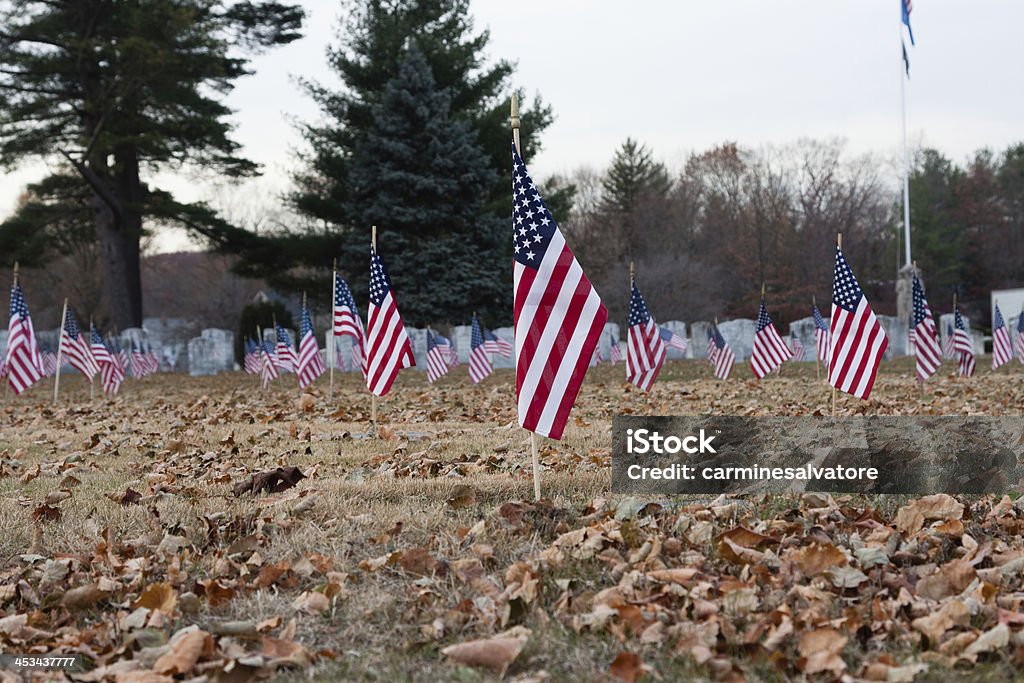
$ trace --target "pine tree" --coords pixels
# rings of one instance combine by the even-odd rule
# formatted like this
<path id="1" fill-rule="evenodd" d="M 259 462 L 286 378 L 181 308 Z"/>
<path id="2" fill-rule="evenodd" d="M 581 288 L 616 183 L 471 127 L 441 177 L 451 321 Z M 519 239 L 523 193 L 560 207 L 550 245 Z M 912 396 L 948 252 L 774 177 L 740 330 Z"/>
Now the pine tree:
<path id="1" fill-rule="evenodd" d="M 671 187 L 671 182 L 663 164 L 654 161 L 649 149 L 628 137 L 616 152 L 611 165 L 603 182 L 604 198 L 605 207 L 624 213 L 629 213 L 635 210 L 642 201 L 652 199 L 665 199 Z"/>
<path id="2" fill-rule="evenodd" d="M 381 101 L 371 109 L 372 123 L 359 147 L 350 170 L 351 193 L 347 210 L 357 225 L 378 224 L 379 250 L 388 263 L 404 318 L 408 323 L 421 324 L 442 320 L 462 321 L 477 311 L 493 320 L 509 318 L 511 288 L 505 285 L 508 270 L 506 222 L 484 211 L 487 190 L 495 177 L 468 121 L 452 119 L 449 89 L 438 90 L 425 56 L 414 43 L 401 58 L 397 75 L 388 83 Z M 363 229 L 345 254 L 345 267 L 359 279 L 366 270 L 368 231 Z"/>

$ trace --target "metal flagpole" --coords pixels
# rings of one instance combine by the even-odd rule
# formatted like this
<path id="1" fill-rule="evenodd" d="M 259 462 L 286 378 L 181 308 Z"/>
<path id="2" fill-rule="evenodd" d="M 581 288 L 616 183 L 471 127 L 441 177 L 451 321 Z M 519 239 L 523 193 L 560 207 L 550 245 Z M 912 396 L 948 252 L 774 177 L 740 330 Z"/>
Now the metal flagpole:
<path id="1" fill-rule="evenodd" d="M 335 257 L 333 264 L 330 298 L 331 306 L 331 319 L 329 339 L 329 354 L 330 358 L 329 363 L 329 399 L 333 400 L 334 382 L 334 371 L 337 360 L 336 346 L 337 342 L 334 331 L 334 311 L 336 291 L 337 275 L 337 261 Z"/>
<path id="2" fill-rule="evenodd" d="M 377 427 L 377 395 L 371 390 L 371 427 L 375 437 L 379 435 L 379 431 Z M 377 228 L 374 224 L 371 228 L 371 242 L 374 253 L 377 251 Z M 364 355 L 368 350 L 364 349 Z"/>
<path id="3" fill-rule="evenodd" d="M 533 477 L 535 500 L 539 501 L 541 497 L 540 464 L 538 453 L 537 437 L 536 432 L 531 432 L 531 448 Z M 510 121 L 513 137 L 513 141 L 517 152 L 521 154 L 520 131 L 520 126 L 521 122 L 519 114 L 517 93 L 513 92 L 511 96 Z"/>
<path id="4" fill-rule="evenodd" d="M 903 20 L 901 15 L 900 22 L 900 84 L 901 106 L 902 142 L 903 197 L 905 252 L 905 265 L 912 265 L 910 230 L 909 182 L 909 163 L 907 145 L 906 118 L 906 96 L 905 92 L 906 66 L 904 61 Z"/>
<path id="5" fill-rule="evenodd" d="M 64 332 L 64 328 L 66 320 L 67 306 L 68 301 L 66 297 L 64 300 L 62 315 L 60 325 L 58 332 L 58 345 L 55 376 L 53 402 L 56 403 L 58 399 L 60 374 L 63 342 Z"/>

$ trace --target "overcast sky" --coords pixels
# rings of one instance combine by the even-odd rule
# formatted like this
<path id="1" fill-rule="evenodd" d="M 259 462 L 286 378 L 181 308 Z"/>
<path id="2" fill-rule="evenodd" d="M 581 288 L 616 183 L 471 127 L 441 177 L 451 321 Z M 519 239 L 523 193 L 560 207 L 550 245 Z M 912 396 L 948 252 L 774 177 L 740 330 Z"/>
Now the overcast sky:
<path id="1" fill-rule="evenodd" d="M 845 137 L 851 153 L 895 154 L 900 140 L 899 0 L 738 0 L 710 2 L 637 0 L 627 4 L 605 0 L 476 0 L 471 4 L 477 27 L 491 30 L 490 56 L 516 63 L 515 83 L 551 103 L 557 120 L 544 134 L 544 152 L 530 167 L 535 178 L 585 165 L 602 168 L 627 135 L 645 143 L 671 167 L 678 168 L 687 154 L 728 140 L 749 146 L 789 143 L 801 137 Z M 1000 148 L 1024 138 L 1024 43 L 1018 33 L 1024 22 L 1024 2 L 1008 0 L 915 0 L 912 20 L 917 46 L 909 47 L 912 77 L 907 86 L 908 131 L 912 141 L 939 148 L 958 162 L 980 147 Z M 255 75 L 241 80 L 228 102 L 237 111 L 235 136 L 248 156 L 264 166 L 266 177 L 257 184 L 262 195 L 284 190 L 299 140 L 291 120 L 315 120 L 319 113 L 293 82 L 297 75 L 335 84 L 323 55 L 334 35 L 339 13 L 336 0 L 307 0 L 306 38 L 254 60 Z M 24 183 L 43 174 L 39 164 L 0 178 L 0 218 L 9 214 Z M 187 200 L 217 195 L 206 183 L 179 177 L 158 180 Z M 159 243 L 163 250 L 183 246 L 182 236 L 167 236 Z"/>

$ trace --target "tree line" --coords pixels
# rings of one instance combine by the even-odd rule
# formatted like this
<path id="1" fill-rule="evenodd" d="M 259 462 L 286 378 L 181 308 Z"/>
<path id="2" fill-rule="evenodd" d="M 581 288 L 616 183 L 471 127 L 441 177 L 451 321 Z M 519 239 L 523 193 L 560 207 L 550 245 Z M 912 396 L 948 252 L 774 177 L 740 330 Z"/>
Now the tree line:
<path id="1" fill-rule="evenodd" d="M 82 253 L 97 262 L 103 295 L 86 313 L 120 329 L 140 324 L 143 313 L 140 255 L 150 234 L 171 226 L 184 229 L 211 249 L 229 257 L 236 274 L 261 279 L 282 292 L 310 291 L 314 304 L 326 309 L 333 261 L 358 292 L 366 289 L 369 226 L 375 224 L 408 323 L 461 323 L 476 310 L 490 327 L 509 323 L 511 315 L 508 93 L 514 88 L 512 63 L 487 57 L 488 32 L 474 28 L 468 0 L 340 0 L 342 21 L 325 59 L 342 84 L 335 88 L 300 77 L 303 90 L 320 108 L 318 120 L 297 123 L 304 143 L 290 191 L 280 198 L 284 219 L 246 221 L 203 202 L 184 203 L 155 184 L 159 172 L 184 171 L 203 179 L 246 179 L 261 173 L 231 139 L 232 115 L 223 98 L 248 71 L 252 56 L 299 39 L 305 17 L 301 6 L 269 0 L 132 0 L 114 3 L 103 0 L 0 0 L 0 164 L 8 167 L 43 158 L 54 172 L 27 188 L 16 214 L 0 225 L 0 259 L 39 267 Z M 651 308 L 661 319 L 752 316 L 762 281 L 770 289 L 773 312 L 785 318 L 805 316 L 810 297 L 828 298 L 834 236 L 839 231 L 863 284 L 882 310 L 892 306 L 899 253 L 897 198 L 885 164 L 873 157 L 850 158 L 836 141 L 804 141 L 785 147 L 753 150 L 731 143 L 689 156 L 681 172 L 671 174 L 641 143 L 627 139 L 604 172 L 584 170 L 543 182 L 545 198 L 616 318 L 625 318 L 628 263 L 635 260 Z M 1022 151 L 1018 146 L 999 154 L 982 151 L 962 167 L 930 149 L 919 153 L 911 182 L 915 253 L 929 285 L 942 291 L 960 285 L 964 299 L 979 301 L 990 287 L 1013 285 L 1021 258 Z M 526 161 L 537 153 L 554 112 L 539 96 L 522 110 Z"/>

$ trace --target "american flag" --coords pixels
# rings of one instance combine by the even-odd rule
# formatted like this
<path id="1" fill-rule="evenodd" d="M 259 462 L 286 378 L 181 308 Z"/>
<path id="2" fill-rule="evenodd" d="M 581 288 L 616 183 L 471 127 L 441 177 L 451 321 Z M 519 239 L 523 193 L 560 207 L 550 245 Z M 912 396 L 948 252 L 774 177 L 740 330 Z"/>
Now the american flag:
<path id="1" fill-rule="evenodd" d="M 792 360 L 797 362 L 804 361 L 806 353 L 804 346 L 795 333 L 791 333 L 790 338 L 790 344 L 792 351 Z"/>
<path id="2" fill-rule="evenodd" d="M 516 360 L 516 378 L 519 424 L 526 429 L 554 439 L 560 439 L 586 373 L 589 362 L 607 320 L 607 310 L 576 260 L 534 184 L 513 142 L 512 146 L 513 178 L 514 321 Z"/>
<path id="3" fill-rule="evenodd" d="M 50 377 L 56 373 L 57 363 L 56 354 L 44 345 L 40 351 L 41 365 L 41 371 L 43 376 Z"/>
<path id="4" fill-rule="evenodd" d="M 160 368 L 160 360 L 151 342 L 149 341 L 147 332 L 147 337 L 144 341 L 145 359 L 147 370 L 147 374 L 150 374 L 158 372 Z"/>
<path id="5" fill-rule="evenodd" d="M 750 359 L 750 365 L 755 375 L 760 379 L 782 365 L 783 362 L 792 358 L 792 352 L 776 329 L 767 312 L 763 297 L 760 304 L 754 341 Z"/>
<path id="6" fill-rule="evenodd" d="M 950 359 L 956 359 L 956 353 L 954 345 L 954 333 L 952 325 L 947 323 L 946 330 L 946 334 L 943 340 L 943 357 Z"/>
<path id="7" fill-rule="evenodd" d="M 335 357 L 334 359 L 335 367 L 344 372 L 348 372 L 348 363 L 346 360 L 344 351 L 337 343 L 335 338 Z"/>
<path id="8" fill-rule="evenodd" d="M 19 394 L 41 379 L 42 365 L 33 326 L 20 283 L 16 281 L 12 287 L 10 306 L 10 316 L 7 345 L 3 366 L 10 386 L 15 394 Z"/>
<path id="9" fill-rule="evenodd" d="M 279 324 L 275 324 L 276 345 L 275 350 L 276 361 L 281 372 L 295 372 L 298 364 L 298 358 L 289 332 Z"/>
<path id="10" fill-rule="evenodd" d="M 590 363 L 590 367 L 594 367 L 600 364 L 604 360 L 603 355 L 601 351 L 600 344 L 595 349 Z"/>
<path id="11" fill-rule="evenodd" d="M 102 369 L 102 366 L 112 361 L 111 355 L 102 338 L 95 326 L 91 324 L 90 334 L 91 340 L 90 349 L 97 365 Z"/>
<path id="12" fill-rule="evenodd" d="M 1024 306 L 1019 316 L 1015 341 L 1015 347 L 1017 352 L 1017 356 L 1021 363 L 1024 363 Z"/>
<path id="13" fill-rule="evenodd" d="M 449 372 L 449 359 L 447 351 L 437 343 L 437 338 L 431 329 L 427 329 L 427 377 L 429 382 L 433 383 Z"/>
<path id="14" fill-rule="evenodd" d="M 995 305 L 993 328 L 993 369 L 997 369 L 1002 365 L 1011 361 L 1013 354 L 1008 330 L 999 308 L 998 305 Z"/>
<path id="15" fill-rule="evenodd" d="M 887 348 L 887 340 L 883 330 L 861 289 L 841 250 L 837 246 L 831 319 L 831 348 L 829 364 L 829 383 L 838 389 L 866 400 L 870 395 L 879 364 Z"/>
<path id="16" fill-rule="evenodd" d="M 965 325 L 958 305 L 955 310 L 954 350 L 958 355 L 958 369 L 959 375 L 969 377 L 973 376 L 976 366 L 973 343 L 973 341 Z"/>
<path id="17" fill-rule="evenodd" d="M 484 343 L 488 353 L 497 354 L 507 358 L 511 358 L 513 351 L 513 345 L 507 341 L 497 336 L 493 331 L 488 330 L 484 332 Z"/>
<path id="18" fill-rule="evenodd" d="M 621 349 L 616 339 L 610 337 L 610 354 L 609 358 L 610 362 L 613 366 L 618 362 L 622 360 L 622 356 Z"/>
<path id="19" fill-rule="evenodd" d="M 121 362 L 120 354 L 116 352 L 112 342 L 104 342 L 100 340 L 107 352 L 109 358 L 109 362 L 100 364 L 101 383 L 104 391 L 108 396 L 117 394 L 121 384 L 125 377 L 125 372 Z"/>
<path id="20" fill-rule="evenodd" d="M 279 376 L 277 364 L 275 357 L 275 347 L 273 343 L 267 340 L 260 343 L 260 371 L 262 382 L 262 386 L 265 390 L 270 382 Z"/>
<path id="21" fill-rule="evenodd" d="M 923 382 L 936 372 L 941 363 L 941 351 L 937 337 L 937 331 L 932 313 L 925 296 L 923 287 L 915 272 L 913 279 L 913 312 L 911 333 L 913 333 L 917 378 Z"/>
<path id="22" fill-rule="evenodd" d="M 300 389 L 307 387 L 326 370 L 323 362 L 308 308 L 304 304 L 302 308 L 301 333 L 297 363 L 297 371 Z"/>
<path id="23" fill-rule="evenodd" d="M 383 396 L 389 391 L 400 370 L 415 365 L 411 344 L 400 315 L 387 271 L 375 248 L 371 246 L 370 295 L 366 341 L 367 355 L 367 385 L 371 392 L 378 396 Z"/>
<path id="24" fill-rule="evenodd" d="M 68 308 L 66 313 L 60 341 L 62 358 L 66 359 L 70 365 L 88 377 L 90 381 L 99 372 L 99 368 L 84 335 L 80 334 L 80 330 L 72 310 Z"/>
<path id="25" fill-rule="evenodd" d="M 361 367 L 365 377 L 365 355 L 362 351 L 365 347 L 365 335 L 362 321 L 350 290 L 346 282 L 335 273 L 333 317 L 333 333 L 335 337 L 350 336 L 355 340 L 352 349 L 353 362 Z"/>
<path id="26" fill-rule="evenodd" d="M 259 374 L 259 354 L 257 344 L 250 338 L 246 338 L 244 345 L 244 354 L 243 361 L 244 369 L 247 374 Z"/>
<path id="27" fill-rule="evenodd" d="M 474 384 L 481 382 L 492 373 L 492 365 L 481 328 L 475 315 L 472 319 L 470 351 L 468 365 L 470 378 Z"/>
<path id="28" fill-rule="evenodd" d="M 672 348 L 685 353 L 688 347 L 686 339 L 682 337 L 675 332 L 667 328 L 659 328 L 659 333 L 661 338 L 668 348 Z"/>
<path id="29" fill-rule="evenodd" d="M 626 379 L 645 391 L 649 391 L 662 367 L 666 356 L 666 347 L 659 330 L 647 307 L 645 302 L 636 285 L 634 280 L 631 284 L 631 294 L 628 323 L 627 366 Z"/>
<path id="30" fill-rule="evenodd" d="M 716 324 L 709 329 L 709 351 L 708 358 L 714 369 L 714 376 L 719 379 L 723 380 L 727 380 L 735 362 L 735 355 L 731 348 L 726 342 Z"/>
<path id="31" fill-rule="evenodd" d="M 141 378 L 148 374 L 148 368 L 145 354 L 142 348 L 141 340 L 137 341 L 134 337 L 131 341 L 131 359 L 132 375 L 137 378 Z"/>
<path id="32" fill-rule="evenodd" d="M 816 304 L 812 306 L 812 313 L 815 324 L 815 333 L 816 351 L 818 360 L 828 363 L 829 359 L 830 330 Z"/>
<path id="33" fill-rule="evenodd" d="M 445 355 L 449 369 L 453 369 L 459 365 L 458 352 L 450 340 L 442 335 L 435 335 L 437 344 L 441 348 Z"/>

